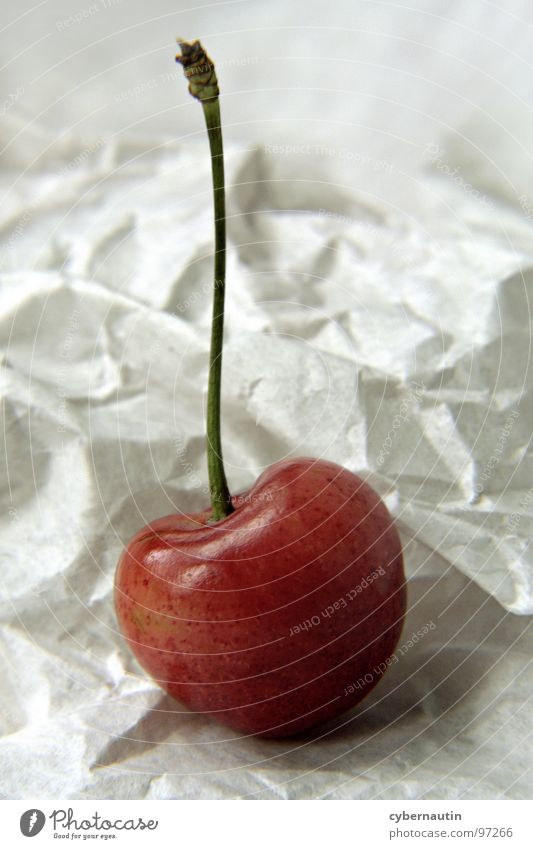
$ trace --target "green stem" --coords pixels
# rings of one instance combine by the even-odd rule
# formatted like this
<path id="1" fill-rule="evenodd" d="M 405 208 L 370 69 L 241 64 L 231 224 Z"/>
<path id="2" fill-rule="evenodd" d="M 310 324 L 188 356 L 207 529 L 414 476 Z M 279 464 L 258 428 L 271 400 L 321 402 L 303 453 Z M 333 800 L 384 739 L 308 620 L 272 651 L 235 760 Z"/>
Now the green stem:
<path id="1" fill-rule="evenodd" d="M 215 227 L 214 286 L 207 405 L 207 458 L 213 521 L 219 521 L 234 511 L 225 473 L 222 454 L 220 413 L 226 264 L 226 226 L 223 145 L 217 80 L 213 64 L 204 51 L 199 42 L 189 43 L 179 41 L 183 55 L 175 57 L 184 67 L 185 74 L 189 81 L 189 92 L 202 103 L 209 139 L 212 169 Z"/>
<path id="2" fill-rule="evenodd" d="M 213 519 L 216 521 L 228 515 L 233 509 L 225 473 L 222 454 L 220 413 L 225 290 L 226 250 L 226 227 L 223 148 L 219 101 L 215 100 L 202 102 L 208 132 L 210 145 L 212 169 L 215 225 L 214 286 L 207 405 L 207 453 Z"/>

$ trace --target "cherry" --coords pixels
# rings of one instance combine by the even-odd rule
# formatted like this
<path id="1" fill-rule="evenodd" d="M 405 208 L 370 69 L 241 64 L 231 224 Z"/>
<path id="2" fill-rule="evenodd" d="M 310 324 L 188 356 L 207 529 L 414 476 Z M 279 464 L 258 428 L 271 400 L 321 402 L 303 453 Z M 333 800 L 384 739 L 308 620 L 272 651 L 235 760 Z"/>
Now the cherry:
<path id="1" fill-rule="evenodd" d="M 366 482 L 335 463 L 306 457 L 285 459 L 270 466 L 247 492 L 231 497 L 225 477 L 220 440 L 220 390 L 225 278 L 225 227 L 223 158 L 217 83 L 214 67 L 199 43 L 180 42 L 182 55 L 176 58 L 183 64 L 191 93 L 201 101 L 205 113 L 212 155 L 215 211 L 215 287 L 208 395 L 207 432 L 211 506 L 199 514 L 174 514 L 150 523 L 136 534 L 121 556 L 115 579 L 115 604 L 120 627 L 138 661 L 166 691 L 193 710 L 212 715 L 221 722 L 247 734 L 280 737 L 301 732 L 354 706 L 373 688 L 387 668 L 399 638 L 405 613 L 406 595 L 401 546 L 396 528 L 382 500 Z"/>

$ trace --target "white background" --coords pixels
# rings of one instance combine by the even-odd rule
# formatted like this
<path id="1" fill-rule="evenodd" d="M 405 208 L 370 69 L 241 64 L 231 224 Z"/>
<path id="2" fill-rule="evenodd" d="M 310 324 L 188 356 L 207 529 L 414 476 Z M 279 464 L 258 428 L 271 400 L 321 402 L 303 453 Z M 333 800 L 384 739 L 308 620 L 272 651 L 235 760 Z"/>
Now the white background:
<path id="1" fill-rule="evenodd" d="M 180 2 L 49 2 L 3 7 L 0 40 L 2 60 L 1 182 L 2 298 L 1 331 L 5 349 L 3 588 L 0 691 L 3 703 L 0 790 L 8 798 L 511 798 L 530 797 L 531 529 L 533 465 L 530 449 L 532 402 L 530 357 L 532 169 L 531 11 L 526 2 L 231 2 L 189 6 Z M 208 301 L 195 295 L 210 278 L 211 222 L 209 171 L 201 113 L 174 64 L 175 36 L 201 39 L 218 67 L 228 168 L 229 256 L 224 442 L 233 489 L 248 486 L 261 469 L 288 453 L 323 455 L 369 477 L 397 518 L 405 548 L 411 603 L 403 641 L 432 621 L 436 628 L 411 647 L 356 713 L 303 740 L 277 742 L 240 738 L 169 700 L 141 673 L 116 630 L 111 595 L 115 565 L 123 544 L 144 522 L 173 509 L 198 509 L 206 502 L 202 412 L 207 357 Z M 408 424 L 391 429 L 402 403 L 408 404 Z"/>

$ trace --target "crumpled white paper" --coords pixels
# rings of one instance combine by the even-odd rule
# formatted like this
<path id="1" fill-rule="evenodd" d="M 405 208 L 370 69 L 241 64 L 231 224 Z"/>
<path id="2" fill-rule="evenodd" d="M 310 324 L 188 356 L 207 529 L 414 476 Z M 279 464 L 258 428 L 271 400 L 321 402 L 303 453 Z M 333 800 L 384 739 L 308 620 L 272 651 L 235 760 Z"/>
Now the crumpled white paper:
<path id="1" fill-rule="evenodd" d="M 385 162 L 357 161 L 315 148 L 296 150 L 270 146 L 227 150 L 229 254 L 222 435 L 232 491 L 248 487 L 264 467 L 289 454 L 323 455 L 368 478 L 396 516 L 405 547 L 410 609 L 395 665 L 356 711 L 297 741 L 264 741 L 242 737 L 186 710 L 161 692 L 139 669 L 117 630 L 112 601 L 113 574 L 122 546 L 143 523 L 172 511 L 201 509 L 208 502 L 203 426 L 211 298 L 212 228 L 210 169 L 206 145 L 122 140 L 50 143 L 50 154 L 14 180 L 20 157 L 30 162 L 31 150 L 13 150 L 13 171 L 3 173 L 10 200 L 0 211 L 5 462 L 1 543 L 3 553 L 0 692 L 3 702 L 0 785 L 5 797 L 60 798 L 470 798 L 527 796 L 528 759 L 521 743 L 530 728 L 528 664 L 531 656 L 532 560 L 529 538 L 533 508 L 531 437 L 532 405 L 530 330 L 533 283 L 530 224 L 519 211 L 457 184 L 440 169 L 438 151 L 429 149 L 424 170 L 406 193 L 401 174 Z M 379 193 L 369 191 L 369 174 L 381 182 Z"/>

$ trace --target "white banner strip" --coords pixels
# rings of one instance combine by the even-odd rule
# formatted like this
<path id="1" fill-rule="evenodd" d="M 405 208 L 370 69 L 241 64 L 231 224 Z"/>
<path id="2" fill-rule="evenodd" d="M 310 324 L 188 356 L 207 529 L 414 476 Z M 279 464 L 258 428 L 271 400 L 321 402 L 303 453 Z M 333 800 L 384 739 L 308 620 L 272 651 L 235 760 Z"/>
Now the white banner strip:
<path id="1" fill-rule="evenodd" d="M 516 849 L 530 849 L 532 843 L 530 819 L 531 803 L 527 801 L 327 801 L 296 801 L 292 804 L 282 801 L 123 801 L 118 800 L 42 801 L 0 801 L 3 846 L 56 847 L 67 841 L 85 845 L 145 846 L 215 847 L 219 849 L 263 849 L 301 847 L 308 849 L 376 847 L 424 847 L 448 845 L 454 847 L 486 845 Z"/>

